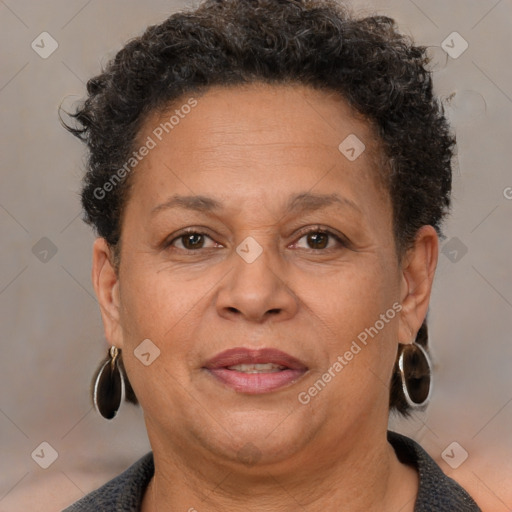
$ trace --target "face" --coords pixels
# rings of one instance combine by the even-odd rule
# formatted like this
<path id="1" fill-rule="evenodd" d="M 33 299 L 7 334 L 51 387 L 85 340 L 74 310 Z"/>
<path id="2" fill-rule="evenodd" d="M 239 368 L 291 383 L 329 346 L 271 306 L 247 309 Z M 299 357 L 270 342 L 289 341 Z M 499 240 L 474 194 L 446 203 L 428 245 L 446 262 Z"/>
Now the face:
<path id="1" fill-rule="evenodd" d="M 276 465 L 317 458 L 319 451 L 334 459 L 350 449 L 351 440 L 386 430 L 390 380 L 398 342 L 411 343 L 426 313 L 437 248 L 435 232 L 427 227 L 401 263 L 397 258 L 392 231 L 392 211 L 389 196 L 378 180 L 379 145 L 370 126 L 356 115 L 340 97 L 306 87 L 253 84 L 243 87 L 212 87 L 202 96 L 190 94 L 172 106 L 171 112 L 150 115 L 139 135 L 139 144 L 153 146 L 137 165 L 123 219 L 119 274 L 113 271 L 103 239 L 95 242 L 93 274 L 109 342 L 123 349 L 123 358 L 130 380 L 143 409 L 152 445 L 172 450 L 175 455 L 199 456 L 236 463 L 247 457 Z M 172 126 L 161 127 L 176 113 Z"/>

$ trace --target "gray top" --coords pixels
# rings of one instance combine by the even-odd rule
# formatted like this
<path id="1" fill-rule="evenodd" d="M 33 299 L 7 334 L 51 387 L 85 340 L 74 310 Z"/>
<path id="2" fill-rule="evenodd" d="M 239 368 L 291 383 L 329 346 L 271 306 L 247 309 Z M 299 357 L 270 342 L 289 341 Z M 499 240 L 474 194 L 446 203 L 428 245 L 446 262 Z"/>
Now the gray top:
<path id="1" fill-rule="evenodd" d="M 388 431 L 388 439 L 394 448 L 398 458 L 402 462 L 411 464 L 417 468 L 419 475 L 419 489 L 414 512 L 481 512 L 481 510 L 465 490 L 452 479 L 445 475 L 436 463 L 419 444 L 411 439 L 397 433 Z M 125 471 L 98 489 L 85 496 L 77 502 L 62 512 L 139 512 L 144 492 L 154 473 L 153 453 L 149 452 Z"/>

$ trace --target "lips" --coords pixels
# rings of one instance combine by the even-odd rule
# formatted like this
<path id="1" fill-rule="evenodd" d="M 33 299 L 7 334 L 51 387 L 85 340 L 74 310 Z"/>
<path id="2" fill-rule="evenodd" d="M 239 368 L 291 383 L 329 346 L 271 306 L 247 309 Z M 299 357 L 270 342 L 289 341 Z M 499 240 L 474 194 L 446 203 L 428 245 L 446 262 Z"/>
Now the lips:
<path id="1" fill-rule="evenodd" d="M 308 368 L 301 362 L 292 356 L 276 349 L 261 349 L 257 350 L 242 348 L 234 348 L 222 352 L 211 359 L 204 365 L 204 369 L 219 381 L 238 392 L 253 394 L 267 393 L 277 390 L 294 382 L 307 372 Z"/>

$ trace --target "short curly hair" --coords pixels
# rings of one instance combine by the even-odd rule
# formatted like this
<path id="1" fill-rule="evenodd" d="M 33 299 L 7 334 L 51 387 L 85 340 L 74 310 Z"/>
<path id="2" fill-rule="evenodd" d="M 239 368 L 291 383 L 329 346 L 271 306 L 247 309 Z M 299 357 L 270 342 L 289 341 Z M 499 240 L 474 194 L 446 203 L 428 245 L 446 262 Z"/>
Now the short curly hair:
<path id="1" fill-rule="evenodd" d="M 411 246 L 418 231 L 424 225 L 432 225 L 441 237 L 441 222 L 450 209 L 451 165 L 455 142 L 440 102 L 435 96 L 426 48 L 414 45 L 409 38 L 398 32 L 394 20 L 384 16 L 357 17 L 335 0 L 205 0 L 197 8 L 175 13 L 160 24 L 148 27 L 142 35 L 128 42 L 108 64 L 102 73 L 88 81 L 86 99 L 72 115 L 75 121 L 65 127 L 88 144 L 89 154 L 81 196 L 86 220 L 116 253 L 121 237 L 122 213 L 128 197 L 130 173 L 108 193 L 108 200 L 97 193 L 127 161 L 135 149 L 135 141 L 148 115 L 155 111 L 165 111 L 171 103 L 187 93 L 203 92 L 213 85 L 238 85 L 257 82 L 273 84 L 300 84 L 331 92 L 337 92 L 376 130 L 386 168 L 384 179 L 392 204 L 393 232 L 398 255 Z M 390 406 L 406 415 L 408 406 L 400 395 L 400 383 L 395 374 L 391 387 Z M 426 346 L 426 335 L 416 339 Z"/>

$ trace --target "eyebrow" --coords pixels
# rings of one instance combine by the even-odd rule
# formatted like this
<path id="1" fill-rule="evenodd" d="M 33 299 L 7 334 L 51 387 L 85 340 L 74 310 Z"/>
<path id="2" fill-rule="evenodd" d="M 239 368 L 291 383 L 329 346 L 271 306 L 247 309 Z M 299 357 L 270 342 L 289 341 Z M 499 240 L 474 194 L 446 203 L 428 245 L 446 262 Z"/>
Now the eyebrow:
<path id="1" fill-rule="evenodd" d="M 290 197 L 285 209 L 287 213 L 301 213 L 314 211 L 334 205 L 344 207 L 348 207 L 360 214 L 362 213 L 361 209 L 351 200 L 336 193 L 326 194 L 321 194 L 307 192 L 296 194 Z M 155 215 L 159 212 L 175 208 L 180 208 L 205 213 L 223 211 L 223 204 L 217 200 L 210 197 L 200 195 L 186 196 L 175 194 L 166 201 L 158 205 L 151 211 L 151 216 Z"/>

